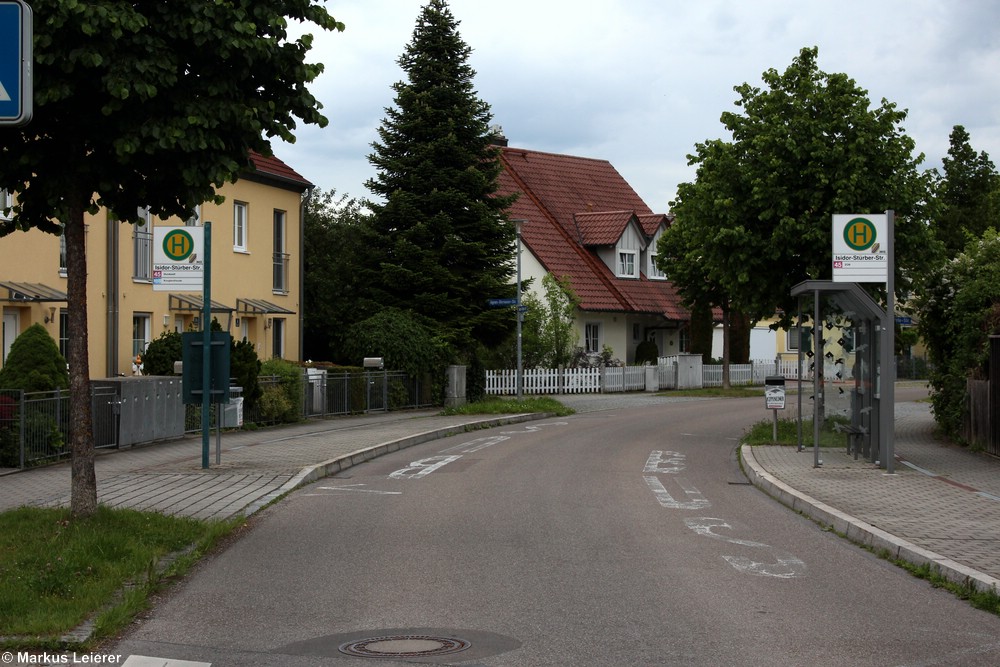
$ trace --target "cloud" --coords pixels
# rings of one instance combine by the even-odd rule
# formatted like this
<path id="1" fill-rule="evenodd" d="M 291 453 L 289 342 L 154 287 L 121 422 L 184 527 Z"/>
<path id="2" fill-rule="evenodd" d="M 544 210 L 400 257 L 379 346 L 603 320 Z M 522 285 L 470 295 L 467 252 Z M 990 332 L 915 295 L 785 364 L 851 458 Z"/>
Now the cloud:
<path id="1" fill-rule="evenodd" d="M 719 115 L 735 108 L 734 85 L 759 85 L 765 69 L 785 70 L 803 47 L 818 46 L 820 70 L 845 73 L 867 90 L 874 105 L 885 98 L 910 112 L 904 127 L 933 168 L 946 154 L 952 125 L 962 124 L 969 130 L 973 147 L 996 157 L 1000 151 L 1000 88 L 993 84 L 1000 62 L 995 26 L 1000 22 L 1000 5 L 990 0 L 943 3 L 926 0 L 839 0 L 835 13 L 828 4 L 775 0 L 740 2 L 733 0 L 597 0 L 586 4 L 561 0 L 509 0 L 501 4 L 470 0 L 450 0 L 463 39 L 472 49 L 470 63 L 476 71 L 475 87 L 514 146 L 609 160 L 655 211 L 666 211 L 679 183 L 695 178 L 686 158 L 698 142 L 725 136 Z M 275 144 L 277 155 L 322 188 L 361 198 L 370 196 L 362 184 L 375 173 L 367 159 L 378 128 L 395 95 L 390 87 L 405 76 L 396 62 L 410 41 L 423 0 L 344 0 L 329 10 L 348 27 L 344 33 L 316 33 L 312 59 L 325 63 L 326 71 L 312 87 L 331 123 L 327 128 L 299 127 L 296 145 Z"/>

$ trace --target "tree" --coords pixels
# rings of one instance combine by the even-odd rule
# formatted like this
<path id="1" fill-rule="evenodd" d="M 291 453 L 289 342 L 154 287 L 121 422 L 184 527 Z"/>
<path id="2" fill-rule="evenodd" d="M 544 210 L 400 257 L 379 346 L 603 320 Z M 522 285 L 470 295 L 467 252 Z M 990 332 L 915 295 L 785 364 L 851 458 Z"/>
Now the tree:
<path id="1" fill-rule="evenodd" d="M 505 216 L 513 197 L 498 197 L 499 149 L 491 143 L 489 106 L 477 97 L 473 87 L 474 72 L 467 62 L 472 49 L 461 40 L 456 22 L 445 0 L 430 0 L 418 17 L 412 39 L 398 61 L 408 80 L 394 84 L 395 106 L 387 109 L 369 160 L 378 173 L 366 186 L 383 201 L 367 203 L 372 212 L 367 245 L 372 251 L 360 278 L 369 296 L 360 307 L 370 313 L 385 307 L 411 310 L 436 322 L 441 336 L 458 354 L 472 355 L 476 342 L 490 347 L 501 342 L 511 329 L 512 317 L 488 306 L 488 298 L 513 296 L 514 225 Z"/>
<path id="2" fill-rule="evenodd" d="M 917 299 L 920 335 L 926 343 L 932 368 L 930 379 L 933 388 L 932 401 L 936 422 L 951 436 L 961 436 L 967 409 L 967 379 L 987 379 L 989 335 L 1000 334 L 1000 233 L 989 228 L 980 238 L 970 238 L 963 252 L 932 271 Z"/>
<path id="3" fill-rule="evenodd" d="M 52 391 L 58 389 L 66 389 L 69 385 L 66 360 L 60 352 L 56 344 L 44 327 L 37 323 L 30 326 L 14 340 L 4 365 L 0 372 L 0 389 L 17 389 L 28 392 Z"/>
<path id="4" fill-rule="evenodd" d="M 661 250 L 664 270 L 691 303 L 703 298 L 720 307 L 727 298 L 732 309 L 744 312 L 753 322 L 782 312 L 781 325 L 788 326 L 797 307 L 790 288 L 805 279 L 830 279 L 832 213 L 896 211 L 896 289 L 904 297 L 933 249 L 925 215 L 932 183 L 928 174 L 916 171 L 924 156 L 914 156 L 914 143 L 899 126 L 907 114 L 885 99 L 873 108 L 866 92 L 845 74 L 827 74 L 817 68 L 818 49 L 803 48 L 784 74 L 772 69 L 763 73 L 764 89 L 745 84 L 736 87 L 742 112 L 724 112 L 720 120 L 733 137 L 731 142 L 716 140 L 698 144 L 689 162 L 698 166 L 696 183 L 680 185 L 674 208 L 676 220 L 661 242 L 670 255 L 669 263 Z"/>
<path id="5" fill-rule="evenodd" d="M 939 187 L 938 200 L 940 210 L 934 219 L 934 227 L 938 238 L 943 244 L 948 257 L 953 257 L 962 251 L 970 238 L 978 238 L 989 228 L 1000 229 L 1000 210 L 997 199 L 1000 188 L 1000 177 L 986 152 L 976 153 L 970 145 L 970 136 L 963 126 L 957 124 L 952 130 L 948 155 L 943 160 L 944 177 Z"/>
<path id="6" fill-rule="evenodd" d="M 90 405 L 84 215 L 104 207 L 118 220 L 135 223 L 140 206 L 161 217 L 190 218 L 201 201 L 219 200 L 215 190 L 250 166 L 249 151 L 269 155 L 272 136 L 294 142 L 295 119 L 324 126 L 319 104 L 306 87 L 323 69 L 304 60 L 312 42 L 310 34 L 289 42 L 286 29 L 288 19 L 310 21 L 326 30 L 343 29 L 315 0 L 245 0 L 168 3 L 157 0 L 101 0 L 86 3 L 75 0 L 34 0 L 34 112 L 30 125 L 0 133 L 0 186 L 18 194 L 11 221 L 0 226 L 0 236 L 32 228 L 66 236 L 67 256 L 69 348 L 73 463 L 71 509 L 75 516 L 91 515 L 96 509 L 96 485 Z"/>
<path id="7" fill-rule="evenodd" d="M 344 352 L 346 327 L 359 319 L 361 291 L 357 278 L 364 261 L 363 246 L 362 212 L 360 202 L 344 195 L 337 198 L 335 190 L 323 191 L 317 188 L 306 195 L 304 202 L 304 232 L 305 236 L 303 308 L 304 348 L 306 358 L 349 363 L 358 361 L 346 358 Z"/>
<path id="8" fill-rule="evenodd" d="M 572 289 L 569 276 L 556 277 L 548 272 L 542 279 L 543 291 L 539 340 L 540 345 L 545 354 L 547 365 L 552 368 L 567 366 L 572 359 L 578 340 L 578 333 L 573 325 L 576 311 L 580 301 Z"/>

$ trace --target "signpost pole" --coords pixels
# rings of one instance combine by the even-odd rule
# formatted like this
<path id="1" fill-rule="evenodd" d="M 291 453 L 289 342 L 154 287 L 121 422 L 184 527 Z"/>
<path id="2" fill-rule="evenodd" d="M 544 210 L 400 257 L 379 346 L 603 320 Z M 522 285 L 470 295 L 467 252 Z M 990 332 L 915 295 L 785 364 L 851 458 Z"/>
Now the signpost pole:
<path id="1" fill-rule="evenodd" d="M 211 222 L 206 221 L 203 227 L 204 237 L 204 268 L 202 316 L 203 364 L 202 371 L 202 413 L 201 417 L 202 437 L 202 469 L 209 469 L 210 433 L 211 377 L 211 272 Z"/>
<path id="2" fill-rule="evenodd" d="M 880 399 L 879 410 L 881 441 L 880 453 L 882 464 L 888 474 L 895 474 L 894 451 L 894 430 L 895 336 L 894 262 L 894 210 L 887 210 L 887 239 L 888 267 L 886 279 L 887 296 L 884 317 L 882 324 L 882 347 L 880 351 Z"/>

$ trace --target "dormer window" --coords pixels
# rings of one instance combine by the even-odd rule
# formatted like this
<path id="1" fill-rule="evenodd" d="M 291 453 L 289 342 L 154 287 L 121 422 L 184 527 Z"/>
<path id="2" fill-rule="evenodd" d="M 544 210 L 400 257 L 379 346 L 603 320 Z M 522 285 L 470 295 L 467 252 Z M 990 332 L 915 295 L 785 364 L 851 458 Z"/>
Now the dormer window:
<path id="1" fill-rule="evenodd" d="M 638 277 L 636 263 L 637 252 L 633 251 L 628 251 L 620 250 L 618 254 L 618 277 L 633 278 Z"/>
<path id="2" fill-rule="evenodd" d="M 648 278 L 653 279 L 664 280 L 666 277 L 662 270 L 657 267 L 656 260 L 659 254 L 651 252 L 649 255 L 649 261 Z"/>

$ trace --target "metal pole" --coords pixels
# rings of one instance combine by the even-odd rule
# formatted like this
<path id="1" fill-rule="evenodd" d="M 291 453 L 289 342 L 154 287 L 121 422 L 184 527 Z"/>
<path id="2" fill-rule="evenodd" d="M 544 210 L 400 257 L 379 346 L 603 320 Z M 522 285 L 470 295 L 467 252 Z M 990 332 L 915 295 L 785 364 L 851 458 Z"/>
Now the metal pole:
<path id="1" fill-rule="evenodd" d="M 822 363 L 822 327 L 820 323 L 820 290 L 814 290 L 814 308 L 813 331 L 814 336 L 813 377 L 814 421 L 813 425 L 814 439 L 814 467 L 821 467 L 820 453 L 819 449 L 823 386 Z"/>
<path id="2" fill-rule="evenodd" d="M 517 329 L 516 335 L 517 339 L 516 343 L 517 347 L 517 361 L 516 396 L 518 401 L 521 401 L 523 397 L 523 378 L 522 355 L 522 323 L 521 300 L 521 251 L 522 241 L 521 236 L 523 220 L 514 220 L 517 239 L 516 272 L 516 307 Z"/>
<path id="3" fill-rule="evenodd" d="M 209 468 L 210 435 L 211 363 L 211 326 L 210 322 L 211 312 L 211 222 L 206 221 L 203 228 L 204 238 L 204 264 L 203 287 L 202 326 L 203 341 L 202 360 L 202 413 L 201 417 L 202 437 L 202 469 Z"/>
<path id="4" fill-rule="evenodd" d="M 883 330 L 880 369 L 881 385 L 880 389 L 879 414 L 882 445 L 880 449 L 882 466 L 888 474 L 894 474 L 894 385 L 895 381 L 894 344 L 895 313 L 894 284 L 894 210 L 887 210 L 887 235 L 886 244 L 888 265 L 887 270 L 887 290 L 886 309 L 882 326 Z"/>

